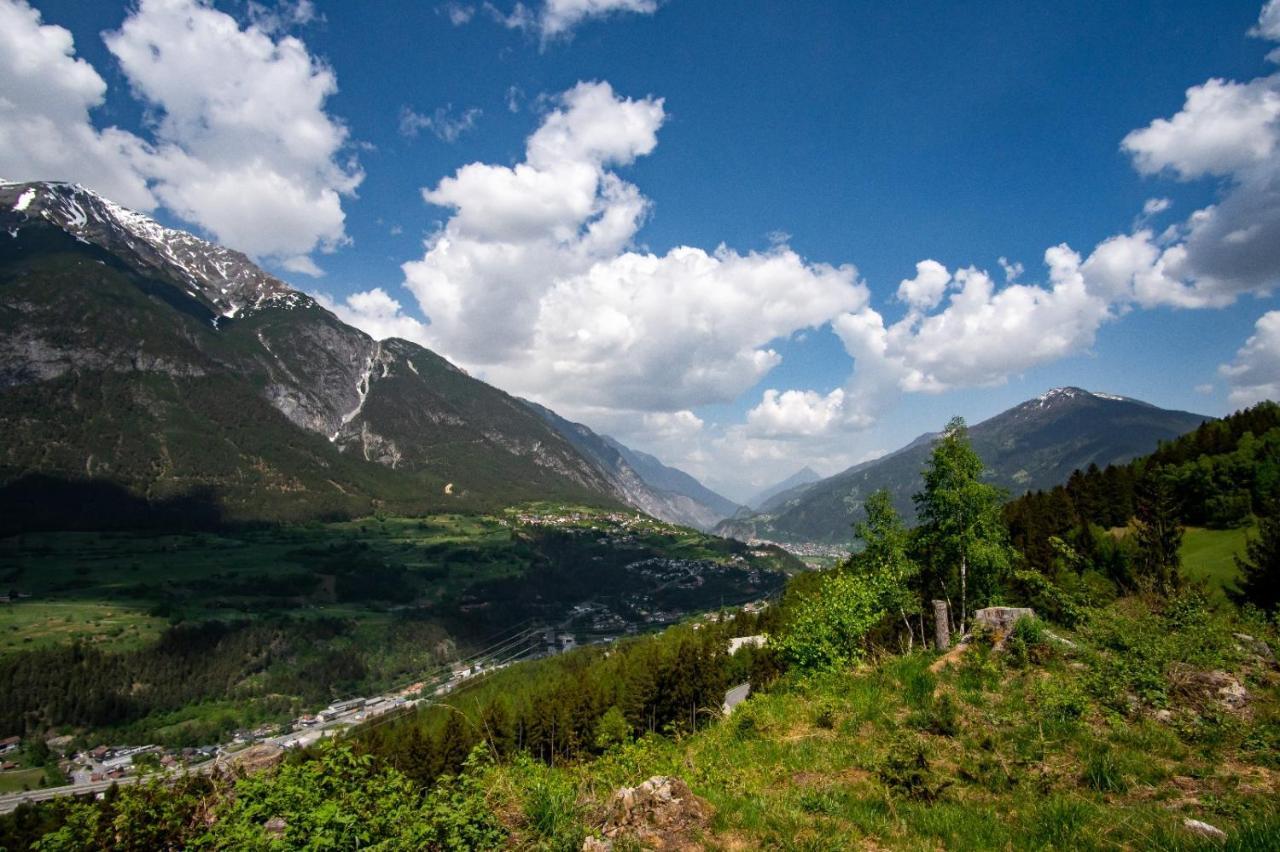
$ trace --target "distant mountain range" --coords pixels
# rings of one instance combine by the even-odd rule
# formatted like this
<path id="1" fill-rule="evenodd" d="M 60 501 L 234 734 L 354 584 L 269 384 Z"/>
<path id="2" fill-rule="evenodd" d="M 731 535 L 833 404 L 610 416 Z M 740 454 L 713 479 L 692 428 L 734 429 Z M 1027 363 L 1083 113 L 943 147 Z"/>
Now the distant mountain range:
<path id="1" fill-rule="evenodd" d="M 0 183 L 0 480 L 0 513 L 8 513 L 4 528 L 146 523 L 211 523 L 220 520 L 291 520 L 375 512 L 486 508 L 537 499 L 577 501 L 600 506 L 630 505 L 666 520 L 708 528 L 737 508 L 683 474 L 480 382 L 422 346 L 398 339 L 377 342 L 233 251 L 167 227 L 74 184 Z"/>
<path id="2" fill-rule="evenodd" d="M 655 517 L 706 531 L 712 529 L 717 522 L 738 512 L 742 507 L 707 488 L 689 474 L 664 464 L 654 456 L 632 449 L 607 436 L 598 435 L 583 424 L 575 423 L 536 403 L 524 402 L 607 476 L 616 493 L 627 503 Z"/>
<path id="3" fill-rule="evenodd" d="M 1210 418 L 1187 412 L 1162 409 L 1139 400 L 1067 387 L 1052 390 L 971 427 L 970 434 L 974 447 L 988 467 L 988 481 L 1008 490 L 1011 496 L 1060 484 L 1077 468 L 1124 462 L 1153 451 L 1160 442 L 1184 434 Z M 924 434 L 894 453 L 853 467 L 825 480 L 797 485 L 770 496 L 753 515 L 733 517 L 715 528 L 722 535 L 783 541 L 842 542 L 852 539 L 852 525 L 863 517 L 863 504 L 868 495 L 882 488 L 889 491 L 898 510 L 911 522 L 916 517 L 912 496 L 922 487 L 921 474 L 937 434 Z"/>
<path id="4" fill-rule="evenodd" d="M 794 490 L 801 490 L 805 487 L 822 479 L 821 475 L 806 465 L 800 470 L 783 480 L 759 492 L 747 501 L 747 506 L 759 513 L 769 511 L 776 496 Z"/>

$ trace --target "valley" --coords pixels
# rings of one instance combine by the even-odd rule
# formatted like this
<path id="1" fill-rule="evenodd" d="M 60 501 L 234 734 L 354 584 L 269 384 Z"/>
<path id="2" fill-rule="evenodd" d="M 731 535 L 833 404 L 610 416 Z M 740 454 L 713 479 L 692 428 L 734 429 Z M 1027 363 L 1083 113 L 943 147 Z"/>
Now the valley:
<path id="1" fill-rule="evenodd" d="M 780 548 L 745 546 L 638 515 L 557 504 L 533 504 L 495 515 L 385 518 L 214 533 L 33 533 L 0 540 L 0 586 L 10 591 L 0 610 L 0 655 L 7 678 L 33 667 L 42 671 L 34 694 L 9 707 L 2 726 L 41 724 L 80 726 L 159 743 L 196 745 L 254 722 L 281 721 L 340 695 L 384 690 L 481 649 L 487 638 L 517 623 L 549 631 L 557 638 L 532 650 L 609 640 L 678 622 L 696 612 L 774 596 L 802 565 Z M 172 654 L 192 654 L 181 666 L 189 687 L 155 696 L 131 683 Z M 80 643 L 128 682 L 103 682 L 59 652 Z M 52 694 L 87 690 L 134 696 L 125 703 L 75 710 Z M 233 647 L 249 658 L 211 679 L 201 649 L 228 655 Z"/>

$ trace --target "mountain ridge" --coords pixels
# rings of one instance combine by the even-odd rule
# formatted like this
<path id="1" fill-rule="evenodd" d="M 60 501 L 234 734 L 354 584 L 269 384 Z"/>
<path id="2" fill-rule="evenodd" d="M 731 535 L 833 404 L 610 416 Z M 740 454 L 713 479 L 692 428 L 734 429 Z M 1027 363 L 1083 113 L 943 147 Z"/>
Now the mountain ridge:
<path id="1" fill-rule="evenodd" d="M 738 507 L 730 501 L 711 491 L 690 475 L 665 465 L 655 457 L 632 449 L 608 436 L 598 434 L 583 424 L 574 422 L 535 402 L 521 400 L 607 475 L 624 501 L 657 518 L 708 532 L 720 521 L 734 514 Z"/>
<path id="2" fill-rule="evenodd" d="M 1184 434 L 1211 417 L 1194 413 L 1164 409 L 1140 400 L 1068 386 L 1050 390 L 970 427 L 972 443 L 988 467 L 987 480 L 1008 490 L 1011 496 L 1060 484 L 1077 468 L 1122 462 L 1155 450 L 1159 442 Z M 887 487 L 899 512 L 910 522 L 916 515 L 911 498 L 921 485 L 920 472 L 926 463 L 935 433 L 925 433 L 891 454 L 852 467 L 822 481 L 776 495 L 767 511 L 722 522 L 716 530 L 720 535 L 788 541 L 846 542 L 852 538 L 852 525 L 861 518 L 862 503 L 873 491 Z"/>
<path id="3" fill-rule="evenodd" d="M 572 500 L 610 507 L 624 504 L 606 476 L 518 400 L 473 378 L 423 346 L 395 338 L 377 342 L 239 254 L 159 224 L 73 184 L 33 182 L 0 184 L 0 424 L 11 437 L 0 456 L 0 479 L 9 484 L 29 474 L 74 480 L 113 478 L 147 497 L 189 487 L 218 493 L 231 517 L 293 517 L 304 504 L 322 515 L 336 511 L 369 513 L 389 504 L 439 509 L 543 498 Z M 238 427 L 236 440 L 218 416 L 239 414 L 274 436 L 265 446 Z M 89 421 L 114 424 L 117 448 L 106 446 Z M 306 446 L 302 468 L 288 448 Z M 263 476 L 285 485 L 263 489 Z M 50 433 L 63 436 L 57 445 L 44 440 Z M 272 497 L 249 498 L 256 488 Z"/>

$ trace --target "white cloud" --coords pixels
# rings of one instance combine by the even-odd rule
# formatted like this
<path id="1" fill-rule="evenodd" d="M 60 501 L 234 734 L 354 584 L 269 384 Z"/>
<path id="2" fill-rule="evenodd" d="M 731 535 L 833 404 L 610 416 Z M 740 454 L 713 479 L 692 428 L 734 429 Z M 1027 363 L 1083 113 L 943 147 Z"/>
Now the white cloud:
<path id="1" fill-rule="evenodd" d="M 1045 251 L 1050 280 L 1046 286 L 1010 284 L 998 290 L 987 272 L 971 267 L 950 274 L 939 264 L 917 267 L 929 275 L 928 299 L 918 297 L 905 317 L 890 326 L 871 306 L 839 317 L 832 326 L 855 361 L 855 370 L 847 390 L 847 416 L 853 424 L 870 424 L 887 396 L 895 392 L 938 392 L 964 387 L 999 384 L 1011 376 L 1090 347 L 1097 330 L 1109 315 L 1106 301 L 1089 292 L 1080 269 L 1080 257 L 1063 245 Z M 955 283 L 943 309 L 927 314 L 921 307 L 937 305 L 938 283 L 950 280 Z"/>
<path id="2" fill-rule="evenodd" d="M 570 37 L 573 29 L 588 19 L 605 17 L 620 13 L 654 14 L 658 7 L 658 0 L 543 0 L 542 4 L 532 7 L 518 1 L 509 12 L 504 12 L 491 2 L 484 3 L 483 8 L 496 21 L 505 27 L 538 32 L 544 46 L 551 40 Z"/>
<path id="3" fill-rule="evenodd" d="M 474 5 L 467 4 L 456 2 L 450 2 L 445 4 L 440 8 L 449 19 L 452 25 L 457 26 L 462 26 L 469 22 L 474 16 L 476 9 Z"/>
<path id="4" fill-rule="evenodd" d="M 1257 320 L 1254 333 L 1237 353 L 1234 361 L 1219 368 L 1219 372 L 1229 384 L 1229 401 L 1235 406 L 1247 406 L 1263 400 L 1280 401 L 1280 311 L 1270 311 Z"/>
<path id="5" fill-rule="evenodd" d="M 672 412 L 648 412 L 641 415 L 645 432 L 655 440 L 685 440 L 702 431 L 705 422 L 688 409 Z"/>
<path id="6" fill-rule="evenodd" d="M 1229 303 L 1243 293 L 1268 293 L 1280 279 L 1280 73 L 1243 83 L 1213 79 L 1189 89 L 1183 108 L 1170 119 L 1159 119 L 1125 137 L 1122 147 L 1131 154 L 1138 170 L 1147 174 L 1169 173 L 1184 181 L 1212 177 L 1223 184 L 1219 202 L 1196 211 L 1168 232 L 1167 245 L 1155 246 L 1149 235 L 1143 239 L 1149 244 L 1142 252 L 1152 260 L 1144 273 L 1150 285 L 1138 300 L 1147 305 L 1164 303 L 1185 307 L 1217 306 Z M 1274 3 L 1263 12 L 1263 22 L 1275 17 Z"/>
<path id="7" fill-rule="evenodd" d="M 276 39 L 254 26 L 242 29 L 232 17 L 194 0 L 143 0 L 118 31 L 104 35 L 107 47 L 119 61 L 135 94 L 154 111 L 157 155 L 148 165 L 157 197 L 173 212 L 209 230 L 217 239 L 256 256 L 292 257 L 335 248 L 346 240 L 340 196 L 352 194 L 364 176 L 354 164 L 338 161 L 349 139 L 346 127 L 324 111 L 325 101 L 338 90 L 334 73 L 311 56 L 303 42 L 289 35 Z"/>
<path id="8" fill-rule="evenodd" d="M 429 130 L 440 140 L 452 144 L 461 136 L 475 127 L 476 121 L 483 115 L 482 110 L 476 107 L 469 108 L 458 114 L 454 113 L 452 104 L 437 108 L 431 115 L 419 114 L 407 106 L 402 108 L 400 117 L 399 132 L 406 137 L 417 137 L 422 130 Z"/>
<path id="9" fill-rule="evenodd" d="M 376 288 L 350 295 L 340 302 L 325 294 L 317 293 L 313 294 L 319 302 L 345 322 L 362 330 L 378 341 L 394 337 L 405 339 L 425 345 L 426 336 L 425 332 L 426 326 L 418 320 L 403 313 L 401 304 L 382 289 Z"/>
<path id="10" fill-rule="evenodd" d="M 314 261 L 309 255 L 298 255 L 284 259 L 280 264 L 289 271 L 306 275 L 313 277 L 322 277 L 325 273 Z"/>
<path id="11" fill-rule="evenodd" d="M 1021 262 L 1015 261 L 1011 262 L 1006 258 L 1002 256 L 998 258 L 998 262 L 1005 276 L 1006 283 L 1014 283 L 1025 273 L 1025 267 Z"/>
<path id="12" fill-rule="evenodd" d="M 842 422 L 844 407 L 844 391 L 838 388 L 824 396 L 812 391 L 790 390 L 782 392 L 772 389 L 766 390 L 759 405 L 750 410 L 747 415 L 747 433 L 759 437 L 804 437 L 825 434 Z"/>
<path id="13" fill-rule="evenodd" d="M 1257 24 L 1249 33 L 1254 36 L 1272 41 L 1280 41 L 1280 0 L 1268 0 L 1260 13 Z"/>
<path id="14" fill-rule="evenodd" d="M 86 60 L 76 58 L 71 32 L 61 27 L 42 23 L 40 13 L 21 0 L 0 0 L 0 174 L 15 180 L 74 180 L 86 183 L 120 203 L 144 210 L 152 210 L 157 202 L 138 167 L 152 154 L 146 144 L 134 135 L 114 127 L 97 130 L 89 113 L 103 102 L 108 85 Z"/>
<path id="15" fill-rule="evenodd" d="M 864 305 L 868 294 L 852 268 L 809 264 L 784 245 L 759 254 L 678 246 L 663 256 L 635 250 L 631 242 L 649 210 L 648 200 L 613 170 L 653 151 L 666 111 L 660 98 L 620 99 L 607 83 L 582 83 L 560 96 L 527 142 L 525 159 L 512 167 L 472 162 L 424 193 L 425 200 L 453 211 L 443 228 L 429 239 L 423 259 L 404 264 L 406 283 L 430 321 L 427 334 L 433 348 L 484 374 L 497 385 L 568 410 L 675 412 L 706 403 L 729 401 L 759 380 L 780 361 L 770 342 Z"/>
<path id="16" fill-rule="evenodd" d="M 0 0 L 0 170 L 16 179 L 64 179 L 80 182 L 127 206 L 149 211 L 160 205 L 211 233 L 218 240 L 255 256 L 279 259 L 300 270 L 313 250 L 332 250 L 346 241 L 341 197 L 352 194 L 364 175 L 353 162 L 342 160 L 349 139 L 345 126 L 325 112 L 324 103 L 336 90 L 336 77 L 293 36 L 273 37 L 274 28 L 311 21 L 315 9 L 307 2 L 285 4 L 272 11 L 262 24 L 242 28 L 233 18 L 197 0 L 143 0 L 116 31 L 103 36 L 135 94 L 149 109 L 150 140 L 116 128 L 97 129 L 89 112 L 104 100 L 107 84 L 87 62 L 75 58 L 71 35 L 63 28 L 45 24 L 24 0 Z"/>
<path id="17" fill-rule="evenodd" d="M 250 22 L 261 31 L 270 34 L 283 33 L 293 28 L 307 25 L 321 18 L 315 8 L 313 0 L 279 0 L 272 6 L 250 0 L 247 5 L 247 11 Z"/>
<path id="18" fill-rule="evenodd" d="M 1162 197 L 1160 198 L 1152 198 L 1144 202 L 1142 213 L 1144 217 L 1153 217 L 1169 209 L 1172 203 L 1170 199 Z"/>
<path id="19" fill-rule="evenodd" d="M 913 310 L 930 310 L 939 303 L 951 279 L 950 274 L 943 265 L 933 260 L 924 260 L 916 264 L 916 278 L 901 281 L 897 294 L 898 299 L 908 303 Z"/>
<path id="20" fill-rule="evenodd" d="M 539 17 L 539 25 L 544 38 L 554 37 L 566 33 L 586 19 L 624 12 L 651 14 L 657 10 L 657 0 L 546 0 Z"/>

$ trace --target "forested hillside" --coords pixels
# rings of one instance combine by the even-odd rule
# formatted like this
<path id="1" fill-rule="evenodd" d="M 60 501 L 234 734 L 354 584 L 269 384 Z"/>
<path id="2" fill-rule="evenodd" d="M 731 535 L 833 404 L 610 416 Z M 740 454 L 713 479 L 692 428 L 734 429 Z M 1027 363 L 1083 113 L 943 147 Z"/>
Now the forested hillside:
<path id="1" fill-rule="evenodd" d="M 1052 544 L 1055 538 L 1096 559 L 1118 566 L 1126 537 L 1108 532 L 1129 527 L 1135 516 L 1161 508 L 1183 525 L 1220 529 L 1246 526 L 1254 516 L 1272 512 L 1280 495 L 1280 404 L 1266 402 L 1219 420 L 1207 422 L 1185 436 L 1164 443 L 1154 452 L 1125 465 L 1093 466 L 1073 472 L 1065 485 L 1028 494 L 1009 503 L 1004 510 L 1014 543 L 1033 566 L 1046 570 L 1061 551 Z"/>

